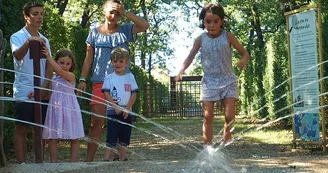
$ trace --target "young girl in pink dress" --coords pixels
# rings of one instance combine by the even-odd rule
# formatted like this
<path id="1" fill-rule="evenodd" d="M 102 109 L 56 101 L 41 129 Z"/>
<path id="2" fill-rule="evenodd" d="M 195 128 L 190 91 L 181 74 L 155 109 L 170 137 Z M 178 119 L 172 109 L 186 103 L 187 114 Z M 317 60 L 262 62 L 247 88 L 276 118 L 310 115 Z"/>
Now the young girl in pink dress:
<path id="1" fill-rule="evenodd" d="M 74 56 L 70 50 L 66 49 L 62 49 L 57 52 L 55 56 L 55 60 L 52 59 L 47 48 L 45 48 L 42 52 L 46 55 L 47 59 L 52 67 L 57 74 L 53 77 L 52 86 L 53 91 L 50 99 L 46 117 L 45 124 L 48 128 L 43 130 L 43 139 L 46 139 L 48 144 L 50 157 L 50 161 L 53 163 L 57 162 L 57 139 L 70 140 L 71 142 L 71 151 L 70 162 L 74 162 L 77 161 L 79 145 L 79 138 L 84 138 L 84 131 L 80 107 L 77 100 L 76 96 L 74 92 L 75 80 L 75 76 L 73 72 L 75 65 L 74 60 Z"/>

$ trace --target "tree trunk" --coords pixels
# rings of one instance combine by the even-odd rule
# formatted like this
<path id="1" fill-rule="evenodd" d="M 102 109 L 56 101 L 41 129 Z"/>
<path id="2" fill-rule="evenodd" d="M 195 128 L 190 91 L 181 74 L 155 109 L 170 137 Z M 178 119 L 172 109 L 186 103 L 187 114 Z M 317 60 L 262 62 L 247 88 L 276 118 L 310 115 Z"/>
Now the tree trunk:
<path id="1" fill-rule="evenodd" d="M 251 9 L 253 17 L 253 21 L 252 23 L 257 35 L 257 40 L 259 44 L 259 46 L 260 48 L 264 48 L 264 43 L 263 36 L 261 28 L 260 20 L 257 7 L 253 4 Z"/>
<path id="2" fill-rule="evenodd" d="M 255 52 L 253 57 L 255 58 L 254 74 L 257 76 L 254 84 L 258 87 L 254 87 L 254 88 L 258 88 L 257 92 L 256 90 L 257 96 L 261 96 L 265 94 L 265 90 L 263 86 L 263 81 L 264 81 L 262 73 L 265 69 L 266 65 L 265 44 L 261 27 L 260 19 L 259 16 L 260 16 L 257 8 L 255 4 L 253 3 L 251 8 L 253 20 L 252 23 L 254 29 L 256 33 L 257 38 L 255 42 L 258 48 L 258 50 L 254 50 L 257 52 Z M 267 113 L 267 108 L 265 108 L 259 113 L 260 117 L 267 116 L 268 112 Z M 266 104 L 266 100 L 265 99 L 261 99 L 260 104 L 256 106 L 262 107 Z M 258 110 L 258 107 L 254 108 Z"/>
<path id="3" fill-rule="evenodd" d="M 143 0 L 139 3 L 141 4 L 141 9 L 143 13 L 145 20 L 148 21 L 148 18 L 146 10 L 145 1 Z M 143 69 L 146 69 L 146 52 L 144 51 L 142 51 L 141 56 L 141 65 Z M 146 33 L 143 41 L 143 46 L 141 47 L 146 47 L 147 45 L 147 35 Z"/>
<path id="4" fill-rule="evenodd" d="M 60 16 L 63 16 L 63 14 L 65 11 L 67 4 L 68 4 L 68 0 L 58 0 L 56 8 L 58 8 Z"/>
<path id="5" fill-rule="evenodd" d="M 81 24 L 82 28 L 87 28 L 87 24 L 89 19 L 90 9 L 89 11 L 88 6 L 86 6 L 82 16 L 80 26 Z"/>
<path id="6" fill-rule="evenodd" d="M 146 56 L 144 51 L 141 52 L 141 58 L 140 56 L 141 60 L 141 67 L 142 69 L 146 69 L 145 66 L 146 68 L 146 63 L 145 56 Z"/>
<path id="7" fill-rule="evenodd" d="M 151 76 L 152 64 L 152 55 L 149 55 L 148 64 L 148 72 L 149 76 Z"/>
<path id="8" fill-rule="evenodd" d="M 130 62 L 133 64 L 135 64 L 135 53 L 131 53 L 129 57 L 130 58 Z M 135 52 L 135 48 L 137 47 L 134 46 L 130 46 L 132 47 L 128 47 L 130 48 L 130 52 Z"/>

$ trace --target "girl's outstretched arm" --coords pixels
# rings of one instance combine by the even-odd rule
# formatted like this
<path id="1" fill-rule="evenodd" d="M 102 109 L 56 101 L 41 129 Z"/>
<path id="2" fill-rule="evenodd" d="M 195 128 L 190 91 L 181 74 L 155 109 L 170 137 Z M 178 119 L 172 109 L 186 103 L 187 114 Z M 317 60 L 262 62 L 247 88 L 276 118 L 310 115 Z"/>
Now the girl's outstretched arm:
<path id="1" fill-rule="evenodd" d="M 228 33 L 228 40 L 231 45 L 237 50 L 241 57 L 240 61 L 237 64 L 237 66 L 243 69 L 247 68 L 246 67 L 247 61 L 248 61 L 250 57 L 249 54 L 245 48 L 240 44 L 238 40 L 235 36 L 235 35 L 229 32 Z"/>
<path id="2" fill-rule="evenodd" d="M 181 67 L 181 69 L 178 75 L 175 79 L 177 81 L 181 80 L 182 78 L 182 74 L 184 74 L 186 69 L 189 67 L 195 57 L 195 56 L 198 52 L 201 46 L 201 40 L 202 36 L 201 35 L 197 37 L 194 42 L 192 49 L 190 51 L 189 55 L 187 57 L 184 61 Z"/>
<path id="3" fill-rule="evenodd" d="M 52 58 L 49 53 L 49 51 L 47 47 L 43 47 L 45 48 L 41 51 L 46 55 L 47 60 L 53 69 L 56 73 L 58 75 L 62 77 L 68 81 L 72 84 L 75 84 L 75 77 L 74 73 L 67 71 L 63 70 Z"/>

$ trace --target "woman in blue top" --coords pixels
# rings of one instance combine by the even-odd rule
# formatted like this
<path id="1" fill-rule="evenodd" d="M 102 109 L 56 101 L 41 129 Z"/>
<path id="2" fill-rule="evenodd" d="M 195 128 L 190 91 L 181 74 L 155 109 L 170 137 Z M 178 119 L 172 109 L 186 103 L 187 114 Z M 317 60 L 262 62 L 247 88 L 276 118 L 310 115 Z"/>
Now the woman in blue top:
<path id="1" fill-rule="evenodd" d="M 147 30 L 149 26 L 148 22 L 142 18 L 137 16 L 133 13 L 125 10 L 124 4 L 119 0 L 107 0 L 103 6 L 103 13 L 105 17 L 105 23 L 98 27 L 91 30 L 86 41 L 87 47 L 86 54 L 78 86 L 78 89 L 85 91 L 86 89 L 86 79 L 91 69 L 92 72 L 91 80 L 92 84 L 92 92 L 91 111 L 96 114 L 105 116 L 106 110 L 104 95 L 101 91 L 104 79 L 107 75 L 113 73 L 113 68 L 110 62 L 111 51 L 116 47 L 121 47 L 128 50 L 128 43 L 135 41 L 137 33 L 143 32 Z M 95 140 L 100 140 L 104 121 L 104 118 L 93 115 L 91 115 L 91 122 L 89 134 L 90 137 Z M 93 161 L 97 148 L 97 144 L 91 141 L 88 145 L 86 161 L 90 162 Z M 127 24 L 119 25 L 118 22 L 123 15 L 133 22 L 133 24 Z"/>

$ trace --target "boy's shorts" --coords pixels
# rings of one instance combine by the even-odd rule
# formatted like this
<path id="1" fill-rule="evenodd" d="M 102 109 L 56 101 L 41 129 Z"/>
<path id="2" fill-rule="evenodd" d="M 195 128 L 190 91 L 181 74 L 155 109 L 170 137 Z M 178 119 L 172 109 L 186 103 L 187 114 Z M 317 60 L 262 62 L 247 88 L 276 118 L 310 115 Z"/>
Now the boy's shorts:
<path id="1" fill-rule="evenodd" d="M 131 130 L 132 129 L 131 126 L 125 124 L 121 124 L 120 122 L 109 120 L 107 118 L 107 131 L 106 142 L 108 147 L 114 147 L 118 145 L 118 144 L 121 146 L 127 146 L 130 144 Z M 127 118 L 125 119 L 124 120 L 122 114 L 117 115 L 115 111 L 113 110 L 108 110 L 107 112 L 107 116 L 112 119 L 114 119 L 125 123 L 132 124 L 132 115 L 129 114 Z"/>
<path id="2" fill-rule="evenodd" d="M 92 93 L 90 105 L 98 104 L 102 104 L 106 105 L 106 102 L 104 94 L 101 90 L 102 90 L 103 83 L 101 82 L 97 83 L 93 83 L 92 88 Z"/>
<path id="3" fill-rule="evenodd" d="M 24 102 L 19 101 L 15 102 L 15 118 L 22 121 L 26 121 L 31 123 L 35 123 L 34 118 L 34 103 Z M 42 109 L 42 114 L 41 112 L 42 120 L 42 126 L 44 123 L 45 119 L 48 105 L 41 105 Z M 17 121 L 16 120 L 15 124 L 22 125 L 30 125 L 28 124 L 23 122 Z M 42 103 L 49 103 L 49 100 L 42 100 Z"/>

